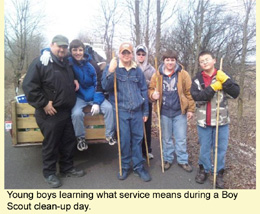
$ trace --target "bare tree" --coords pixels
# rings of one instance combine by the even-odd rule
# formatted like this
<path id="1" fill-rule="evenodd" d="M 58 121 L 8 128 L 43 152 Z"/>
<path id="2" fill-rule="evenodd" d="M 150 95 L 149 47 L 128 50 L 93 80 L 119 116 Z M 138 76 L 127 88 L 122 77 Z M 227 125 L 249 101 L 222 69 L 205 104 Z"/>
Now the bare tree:
<path id="1" fill-rule="evenodd" d="M 5 36 L 4 34 L 5 42 L 5 59 L 7 63 L 10 63 L 13 70 L 14 78 L 14 83 L 16 87 L 22 72 L 28 68 L 29 61 L 33 59 L 30 57 L 35 57 L 36 52 L 40 53 L 40 49 L 34 51 L 34 55 L 28 51 L 36 47 L 40 48 L 41 42 L 42 37 L 38 31 L 43 17 L 41 12 L 33 13 L 33 6 L 29 0 L 24 0 L 20 1 L 16 0 L 12 0 L 11 3 L 15 11 L 10 11 L 6 13 L 5 18 Z"/>
<path id="2" fill-rule="evenodd" d="M 110 1 L 106 0 L 101 0 L 101 4 L 102 16 L 100 22 L 101 20 L 101 29 L 98 30 L 102 33 L 104 45 L 105 45 L 105 51 L 107 60 L 110 61 L 112 57 L 113 47 L 114 38 L 115 34 L 115 28 L 118 23 L 119 23 L 121 14 L 118 10 L 118 8 L 119 4 L 117 0 L 114 0 L 112 4 L 111 3 Z"/>
<path id="3" fill-rule="evenodd" d="M 140 24 L 140 20 L 139 15 L 140 17 L 140 12 L 139 8 L 140 2 L 139 0 L 135 0 L 135 24 L 136 40 L 136 45 L 139 45 L 141 42 L 141 37 L 140 39 L 141 35 Z"/>
<path id="4" fill-rule="evenodd" d="M 246 60 L 248 49 L 248 45 L 249 39 L 248 41 L 249 26 L 249 22 L 251 13 L 254 8 L 256 3 L 255 0 L 245 0 L 243 1 L 244 5 L 244 8 L 246 13 L 243 26 L 243 33 L 242 52 L 240 65 L 239 76 L 240 94 L 238 100 L 238 118 L 240 122 L 242 120 L 243 112 L 243 104 L 244 90 L 244 86 L 246 67 Z"/>

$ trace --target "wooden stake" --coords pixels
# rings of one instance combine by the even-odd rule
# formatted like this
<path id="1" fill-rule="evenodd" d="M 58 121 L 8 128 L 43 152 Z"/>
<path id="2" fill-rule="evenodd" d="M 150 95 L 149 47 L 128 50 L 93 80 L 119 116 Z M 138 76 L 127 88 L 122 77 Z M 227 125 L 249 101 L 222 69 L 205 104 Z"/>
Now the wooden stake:
<path id="1" fill-rule="evenodd" d="M 147 138 L 146 133 L 145 122 L 143 122 L 143 126 L 144 138 L 146 150 L 146 153 L 147 163 L 150 168 L 149 154 L 147 153 L 149 153 L 148 150 Z"/>
<path id="2" fill-rule="evenodd" d="M 217 167 L 217 163 L 218 147 L 218 135 L 219 121 L 219 117 L 220 101 L 220 93 L 218 90 L 217 95 L 217 112 L 216 123 L 216 127 L 215 144 L 215 154 L 214 169 L 213 186 L 214 190 L 216 187 L 216 183 Z M 223 58 L 221 58 L 220 63 L 220 70 L 222 70 Z"/>
<path id="3" fill-rule="evenodd" d="M 117 134 L 118 149 L 119 159 L 119 172 L 120 176 L 122 176 L 122 172 L 121 155 L 121 151 L 120 140 L 120 136 L 119 119 L 118 107 L 117 90 L 117 86 L 116 71 L 114 73 L 114 90 L 115 104 L 116 114 L 116 118 Z M 114 58 L 115 56 L 114 52 L 112 52 L 112 57 Z"/>
<path id="4" fill-rule="evenodd" d="M 160 148 L 161 162 L 162 171 L 164 174 L 164 165 L 163 150 L 162 141 L 161 126 L 160 108 L 159 100 L 157 100 L 157 113 L 158 119 L 159 135 Z M 157 73 L 156 83 L 156 91 L 160 92 L 159 91 L 159 77 Z M 155 65 L 156 73 L 158 69 L 157 63 L 157 59 L 155 56 Z"/>

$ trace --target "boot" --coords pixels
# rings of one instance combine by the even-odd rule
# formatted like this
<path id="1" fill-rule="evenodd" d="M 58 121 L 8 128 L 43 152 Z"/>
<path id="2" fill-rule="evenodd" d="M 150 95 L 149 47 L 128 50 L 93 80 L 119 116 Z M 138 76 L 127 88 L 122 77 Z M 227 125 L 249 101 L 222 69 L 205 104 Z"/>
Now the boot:
<path id="1" fill-rule="evenodd" d="M 220 189 L 224 189 L 224 183 L 223 179 L 224 169 L 221 169 L 218 173 L 216 177 L 216 188 Z"/>
<path id="2" fill-rule="evenodd" d="M 199 165 L 199 169 L 197 174 L 195 178 L 195 181 L 200 184 L 203 184 L 206 180 L 208 176 L 208 173 L 205 172 L 203 165 Z"/>

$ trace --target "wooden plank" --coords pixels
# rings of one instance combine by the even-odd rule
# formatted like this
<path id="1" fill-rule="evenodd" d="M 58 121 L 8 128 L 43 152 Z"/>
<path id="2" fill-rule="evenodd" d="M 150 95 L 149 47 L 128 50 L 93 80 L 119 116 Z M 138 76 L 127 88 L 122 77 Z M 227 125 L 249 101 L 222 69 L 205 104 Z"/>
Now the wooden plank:
<path id="1" fill-rule="evenodd" d="M 29 128 L 38 128 L 38 126 L 36 122 L 35 117 L 26 117 L 24 118 L 17 118 L 17 127 L 18 129 Z"/>
<path id="2" fill-rule="evenodd" d="M 41 132 L 39 131 L 30 130 L 30 131 L 17 132 L 17 138 L 19 143 L 32 142 L 39 142 L 43 141 L 43 136 Z"/>
<path id="3" fill-rule="evenodd" d="M 92 125 L 104 125 L 105 123 L 104 124 L 104 119 L 103 115 L 99 114 L 100 115 L 90 116 L 85 116 L 84 119 L 84 124 L 85 126 Z"/>
<path id="4" fill-rule="evenodd" d="M 105 128 L 102 128 L 98 129 L 86 129 L 86 132 L 85 137 L 87 140 L 90 139 L 105 139 Z"/>
<path id="5" fill-rule="evenodd" d="M 17 130 L 16 115 L 17 117 L 16 112 L 16 102 L 13 101 L 11 104 L 12 116 L 12 144 L 15 145 L 17 144 Z"/>
<path id="6" fill-rule="evenodd" d="M 17 114 L 35 114 L 35 108 L 30 105 L 27 103 L 16 103 Z"/>

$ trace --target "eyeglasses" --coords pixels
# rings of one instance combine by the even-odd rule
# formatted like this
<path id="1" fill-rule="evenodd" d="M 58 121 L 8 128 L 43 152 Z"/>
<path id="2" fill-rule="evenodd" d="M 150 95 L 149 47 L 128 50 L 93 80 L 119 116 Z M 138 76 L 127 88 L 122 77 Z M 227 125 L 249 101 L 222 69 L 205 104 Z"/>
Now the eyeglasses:
<path id="1" fill-rule="evenodd" d="M 146 54 L 136 54 L 139 56 L 146 56 Z"/>
<path id="2" fill-rule="evenodd" d="M 205 64 L 211 61 L 213 59 L 207 58 L 204 60 L 199 61 L 200 64 Z"/>

